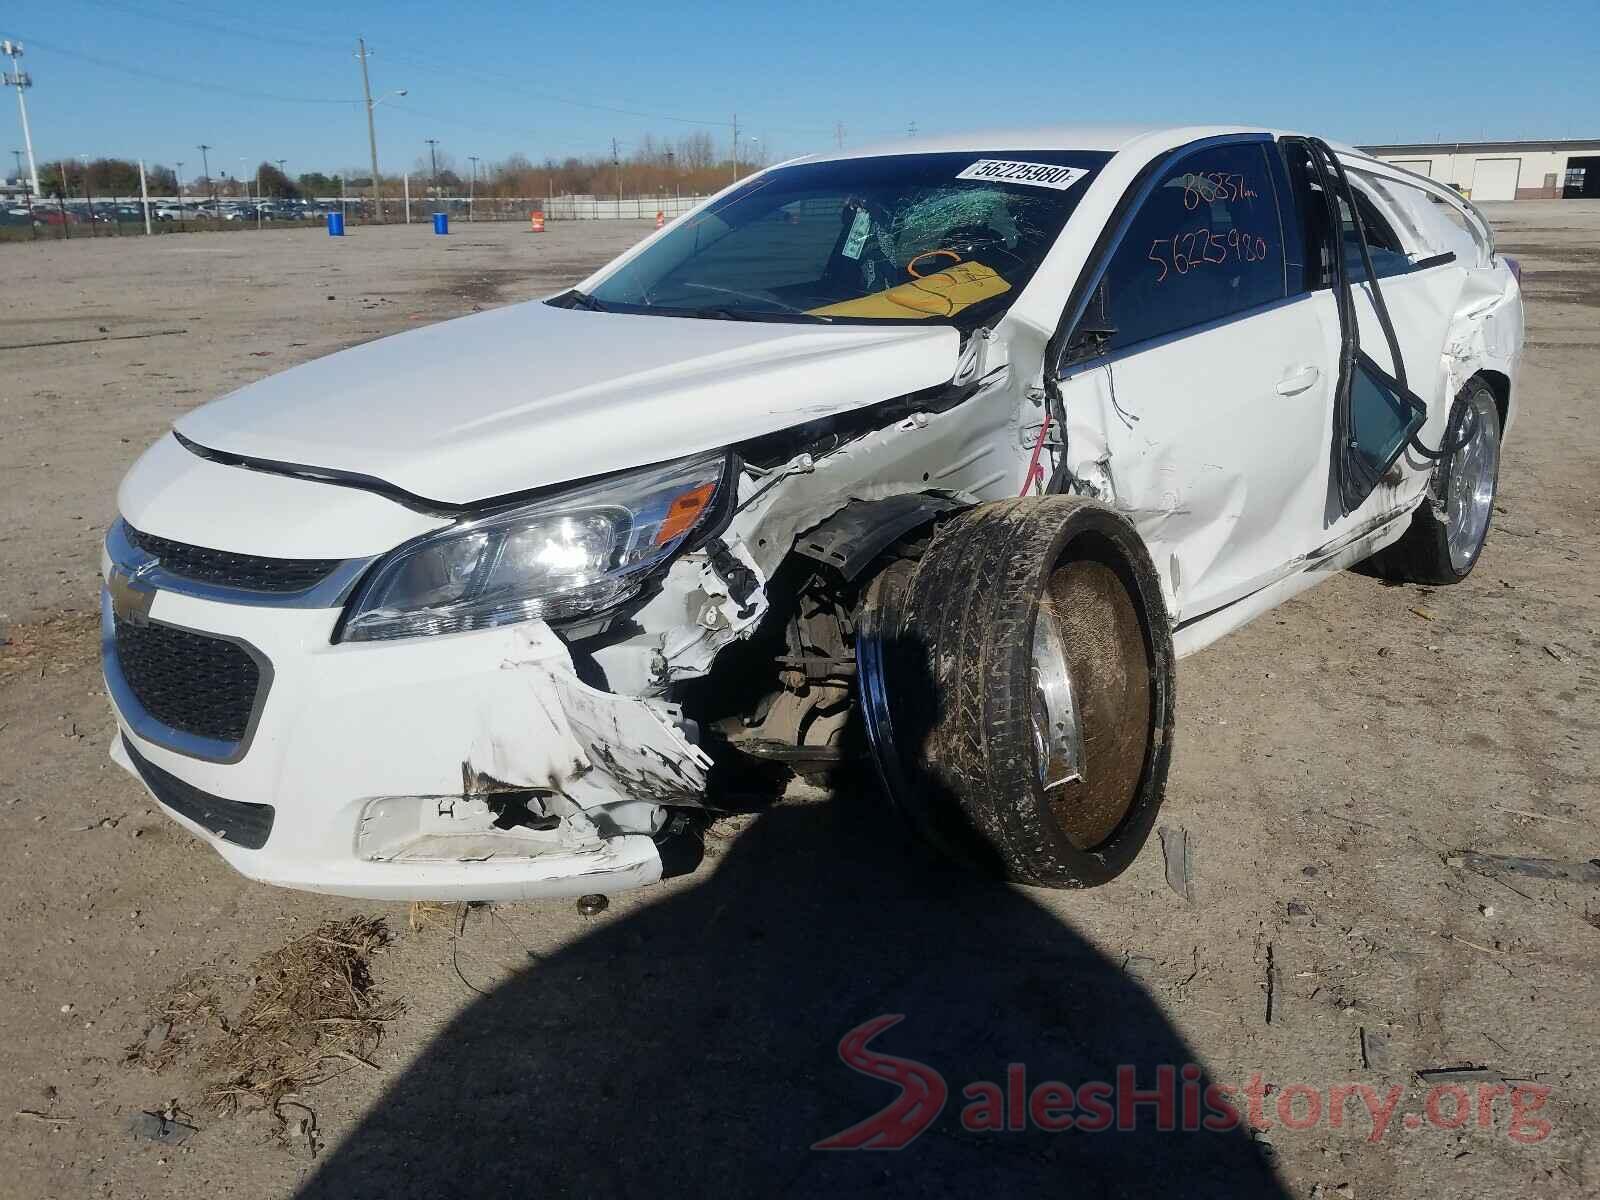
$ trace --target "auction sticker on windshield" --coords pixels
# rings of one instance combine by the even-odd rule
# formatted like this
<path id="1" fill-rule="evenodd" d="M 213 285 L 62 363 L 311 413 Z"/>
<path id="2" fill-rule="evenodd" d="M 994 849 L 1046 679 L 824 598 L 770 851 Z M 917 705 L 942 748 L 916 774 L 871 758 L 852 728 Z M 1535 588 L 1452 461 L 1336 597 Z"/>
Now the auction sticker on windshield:
<path id="1" fill-rule="evenodd" d="M 1027 184 L 1066 191 L 1089 172 L 1083 169 L 1052 164 L 1005 160 L 979 159 L 957 174 L 956 178 Z"/>

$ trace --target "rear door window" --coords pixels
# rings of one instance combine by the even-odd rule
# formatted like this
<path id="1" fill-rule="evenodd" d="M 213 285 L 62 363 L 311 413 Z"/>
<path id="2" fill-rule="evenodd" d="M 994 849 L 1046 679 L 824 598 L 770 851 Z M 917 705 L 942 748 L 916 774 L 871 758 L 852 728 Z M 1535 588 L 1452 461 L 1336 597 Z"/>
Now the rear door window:
<path id="1" fill-rule="evenodd" d="M 1410 271 L 1411 261 L 1388 219 L 1380 213 L 1373 201 L 1355 185 L 1351 186 L 1363 228 L 1374 271 L 1381 278 Z M 1342 228 L 1341 232 L 1347 270 L 1352 280 L 1364 279 L 1365 273 L 1360 248 L 1360 235 L 1355 226 L 1348 204 L 1341 197 L 1340 206 Z"/>
<path id="2" fill-rule="evenodd" d="M 1284 155 L 1303 224 L 1296 236 L 1303 241 L 1306 267 L 1305 280 L 1308 289 L 1332 287 L 1336 278 L 1326 201 L 1319 180 L 1311 169 L 1303 147 L 1292 142 L 1284 146 Z M 1376 276 L 1383 278 L 1411 271 L 1413 264 L 1392 222 L 1358 183 L 1351 184 Z M 1338 241 L 1349 278 L 1357 284 L 1366 278 L 1357 229 L 1348 203 L 1341 197 L 1339 201 L 1340 225 Z"/>
<path id="3" fill-rule="evenodd" d="M 1163 169 L 1152 191 L 1146 196 L 1110 261 L 1101 286 L 1107 348 L 1119 349 L 1233 316 L 1286 297 L 1284 244 L 1272 175 L 1263 143 L 1243 143 L 1202 149 Z"/>

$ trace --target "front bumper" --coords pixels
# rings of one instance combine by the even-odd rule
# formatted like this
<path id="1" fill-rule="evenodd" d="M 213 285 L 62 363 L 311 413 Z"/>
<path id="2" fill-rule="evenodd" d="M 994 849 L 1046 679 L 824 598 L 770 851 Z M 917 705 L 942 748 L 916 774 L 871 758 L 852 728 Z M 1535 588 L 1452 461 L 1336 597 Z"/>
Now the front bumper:
<path id="1" fill-rule="evenodd" d="M 675 710 L 666 704 L 602 692 L 579 681 L 566 646 L 538 621 L 470 633 L 396 641 L 334 645 L 329 641 L 339 610 L 258 607 L 157 590 L 138 618 L 248 645 L 272 669 L 244 746 L 230 760 L 163 733 L 117 677 L 111 594 L 103 596 L 108 686 L 120 726 L 111 757 L 142 781 L 172 817 L 248 877 L 281 886 L 351 896 L 393 899 L 522 899 L 617 891 L 654 882 L 663 874 L 657 843 L 673 807 L 700 804 L 710 760 L 685 737 Z M 270 806 L 266 831 L 241 837 L 240 806 Z M 507 796 L 531 819 L 504 827 Z"/>

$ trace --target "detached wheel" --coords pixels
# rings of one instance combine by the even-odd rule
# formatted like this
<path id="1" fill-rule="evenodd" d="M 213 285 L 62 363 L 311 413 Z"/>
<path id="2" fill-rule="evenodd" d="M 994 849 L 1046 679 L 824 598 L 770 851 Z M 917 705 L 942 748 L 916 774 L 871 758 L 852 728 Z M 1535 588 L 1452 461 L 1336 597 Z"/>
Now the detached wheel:
<path id="1" fill-rule="evenodd" d="M 858 666 L 864 719 L 885 788 L 922 834 L 957 857 L 1023 883 L 1062 888 L 1101 884 L 1125 870 L 1147 838 L 1163 797 L 1170 756 L 1175 702 L 1173 650 L 1158 579 L 1141 539 L 1128 520 L 1100 504 L 1079 498 L 1045 497 L 984 505 L 945 525 L 919 563 L 893 565 L 870 588 L 858 632 Z"/>
<path id="2" fill-rule="evenodd" d="M 1372 557 L 1371 562 L 1377 573 L 1392 580 L 1438 585 L 1456 584 L 1466 578 L 1475 566 L 1491 524 L 1500 456 L 1501 422 L 1496 398 L 1487 384 L 1474 379 L 1455 400 L 1447 426 L 1446 445 L 1466 440 L 1436 468 L 1429 495 L 1413 514 L 1412 522 L 1401 539 Z"/>

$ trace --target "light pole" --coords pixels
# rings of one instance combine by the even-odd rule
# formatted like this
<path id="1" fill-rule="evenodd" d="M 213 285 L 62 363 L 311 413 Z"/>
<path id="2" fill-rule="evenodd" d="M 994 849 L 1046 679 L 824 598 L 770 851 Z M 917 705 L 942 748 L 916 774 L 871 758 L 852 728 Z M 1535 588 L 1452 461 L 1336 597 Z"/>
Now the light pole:
<path id="1" fill-rule="evenodd" d="M 743 141 L 749 151 L 753 162 L 749 164 L 754 166 L 755 151 L 755 147 L 760 146 L 762 139 L 758 138 L 747 138 Z M 733 162 L 734 171 L 739 171 L 739 155 L 734 153 Z"/>
<path id="2" fill-rule="evenodd" d="M 429 138 L 424 141 L 430 146 L 431 175 L 431 187 L 436 205 L 439 199 L 438 171 L 436 153 L 437 139 Z"/>
<path id="3" fill-rule="evenodd" d="M 372 96 L 367 61 L 370 53 L 365 46 L 363 38 L 358 38 L 358 49 L 357 54 L 360 64 L 368 128 L 372 178 L 371 191 L 376 220 L 381 223 L 384 219 L 382 209 L 375 130 L 374 111 L 376 105 L 391 96 L 403 96 L 407 94 L 405 89 L 399 89 L 389 93 L 375 101 Z"/>
<path id="4" fill-rule="evenodd" d="M 183 181 L 183 160 L 176 160 L 175 183 L 179 227 L 183 229 L 184 200 Z"/>
<path id="5" fill-rule="evenodd" d="M 469 183 L 469 202 L 468 217 L 469 221 L 474 220 L 475 188 L 477 169 L 477 165 L 480 156 L 468 155 L 471 165 L 471 177 Z"/>
<path id="6" fill-rule="evenodd" d="M 21 42 L 0 41 L 0 54 L 11 58 L 12 70 L 0 77 L 4 84 L 16 87 L 24 142 L 28 159 L 31 188 L 34 194 L 39 194 L 39 180 L 35 162 L 30 129 L 24 95 L 25 90 L 31 86 L 31 76 L 21 71 L 17 61 L 24 54 Z"/>

